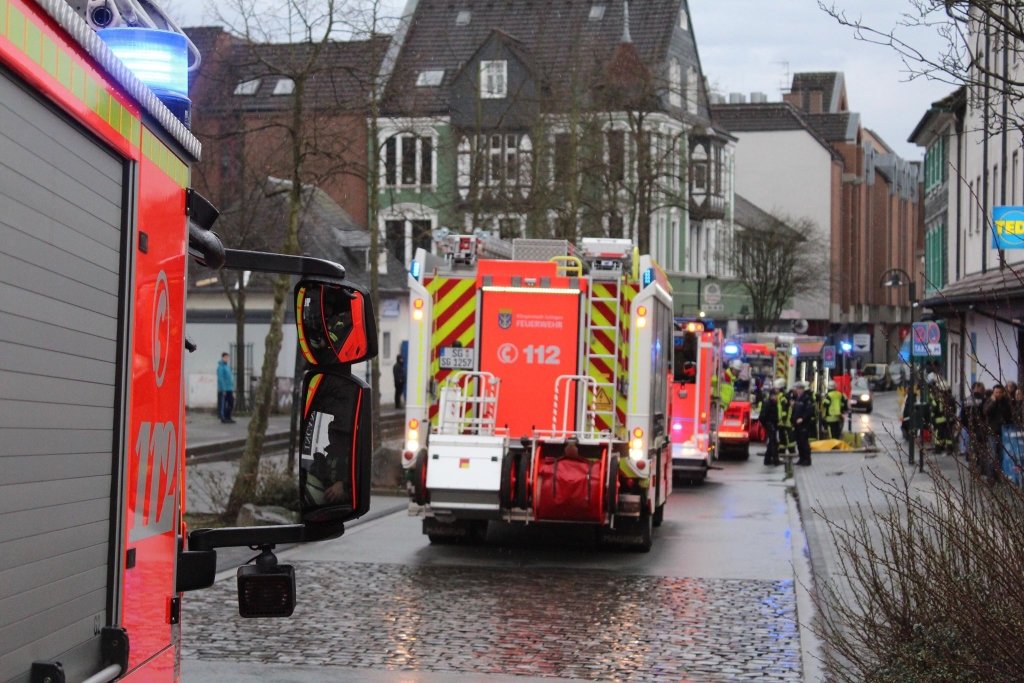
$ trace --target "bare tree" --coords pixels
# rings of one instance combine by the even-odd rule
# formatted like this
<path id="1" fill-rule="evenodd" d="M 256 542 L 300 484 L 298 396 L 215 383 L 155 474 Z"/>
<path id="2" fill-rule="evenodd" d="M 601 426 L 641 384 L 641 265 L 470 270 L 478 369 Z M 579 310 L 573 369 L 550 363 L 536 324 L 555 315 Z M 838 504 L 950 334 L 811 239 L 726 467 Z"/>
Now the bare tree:
<path id="1" fill-rule="evenodd" d="M 820 241 L 814 238 L 818 231 L 816 224 L 808 219 L 788 219 L 774 215 L 759 225 L 748 226 L 736 235 L 735 248 L 730 251 L 730 264 L 739 285 L 745 290 L 751 301 L 754 329 L 767 330 L 777 323 L 784 307 L 796 297 L 813 293 L 823 286 L 822 262 L 826 257 Z"/>
<path id="2" fill-rule="evenodd" d="M 847 10 L 851 0 L 818 0 L 818 6 L 842 25 L 853 29 L 859 40 L 892 48 L 903 62 L 908 78 L 925 78 L 967 88 L 973 106 L 980 110 L 990 109 L 992 115 L 983 118 L 990 133 L 1010 129 L 1024 132 L 1024 71 L 1019 68 L 1024 47 L 1024 6 L 1017 0 L 906 0 L 906 9 L 894 27 L 871 26 Z M 923 36 L 931 37 L 938 35 L 939 47 L 926 47 Z"/>
<path id="3" fill-rule="evenodd" d="M 220 20 L 246 43 L 254 75 L 273 77 L 289 92 L 286 107 L 258 119 L 245 128 L 248 144 L 266 144 L 267 140 L 283 141 L 286 153 L 279 165 L 287 182 L 288 204 L 287 218 L 277 249 L 286 254 L 299 254 L 299 230 L 305 184 L 316 185 L 325 177 L 339 172 L 337 162 L 345 156 L 342 150 L 329 149 L 329 142 L 339 136 L 331 136 L 330 118 L 323 118 L 324 109 L 315 99 L 322 94 L 311 89 L 314 81 L 330 64 L 322 58 L 339 31 L 338 15 L 342 8 L 336 0 L 294 0 L 283 8 L 256 0 L 233 0 L 222 6 Z M 225 512 L 227 519 L 235 516 L 244 502 L 251 499 L 256 489 L 259 467 L 276 380 L 277 362 L 283 339 L 282 327 L 291 281 L 287 275 L 274 278 L 270 325 L 266 338 L 263 363 L 254 397 L 246 444 Z M 269 42 L 282 36 L 300 37 L 300 49 L 274 49 Z"/>

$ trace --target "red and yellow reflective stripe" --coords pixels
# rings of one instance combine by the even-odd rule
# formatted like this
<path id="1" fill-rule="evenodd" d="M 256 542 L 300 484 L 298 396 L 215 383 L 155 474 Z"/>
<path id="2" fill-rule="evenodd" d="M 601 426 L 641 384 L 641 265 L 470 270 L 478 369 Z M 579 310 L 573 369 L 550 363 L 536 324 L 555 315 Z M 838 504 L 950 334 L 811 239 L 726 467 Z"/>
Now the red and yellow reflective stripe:
<path id="1" fill-rule="evenodd" d="M 440 349 L 458 343 L 465 348 L 475 347 L 476 283 L 475 278 L 450 278 L 436 277 L 423 282 L 432 299 L 433 318 L 431 336 L 430 372 L 438 388 L 453 371 L 440 368 Z M 435 402 L 430 405 L 429 415 L 431 423 L 436 425 L 438 406 Z"/>
<path id="2" fill-rule="evenodd" d="M 295 307 L 296 315 L 296 325 L 298 341 L 301 351 L 305 359 L 312 365 L 317 365 L 316 361 L 309 348 L 307 342 L 304 332 L 304 326 L 302 320 L 302 306 L 306 291 L 306 287 L 302 287 L 297 290 Z"/>
<path id="3" fill-rule="evenodd" d="M 628 377 L 628 351 L 630 339 L 630 315 L 633 301 L 641 289 L 638 283 L 623 283 L 621 288 L 619 333 L 620 339 L 618 351 L 618 368 L 619 376 L 624 378 Z M 625 392 L 619 392 L 616 397 L 617 428 L 616 433 L 617 438 L 626 438 L 625 428 L 627 411 L 627 396 Z M 638 387 L 628 386 L 629 391 L 637 391 Z"/>

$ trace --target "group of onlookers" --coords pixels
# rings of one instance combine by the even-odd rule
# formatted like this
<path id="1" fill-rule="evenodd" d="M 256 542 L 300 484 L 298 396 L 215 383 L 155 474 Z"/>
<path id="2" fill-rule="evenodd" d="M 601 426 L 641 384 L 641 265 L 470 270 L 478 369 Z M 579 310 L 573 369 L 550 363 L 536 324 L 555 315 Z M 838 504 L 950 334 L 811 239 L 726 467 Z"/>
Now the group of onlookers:
<path id="1" fill-rule="evenodd" d="M 958 409 L 949 386 L 933 372 L 927 375 L 928 386 L 923 396 L 918 396 L 919 416 L 918 428 L 931 430 L 935 450 L 939 452 L 954 452 L 954 446 L 961 456 L 965 457 L 979 474 L 994 480 L 1001 471 L 1004 452 L 1012 452 L 1004 428 L 1024 425 L 1024 390 L 1012 381 L 987 388 L 983 382 L 976 381 Z M 911 402 L 908 397 L 904 404 L 903 423 L 905 437 L 909 435 L 909 421 Z"/>

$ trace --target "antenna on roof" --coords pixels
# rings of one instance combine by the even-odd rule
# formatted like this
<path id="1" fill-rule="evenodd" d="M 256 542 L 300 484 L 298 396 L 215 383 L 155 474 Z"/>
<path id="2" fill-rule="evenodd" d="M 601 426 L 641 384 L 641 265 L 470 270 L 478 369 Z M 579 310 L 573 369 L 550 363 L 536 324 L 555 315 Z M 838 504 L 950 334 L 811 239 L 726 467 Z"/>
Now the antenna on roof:
<path id="1" fill-rule="evenodd" d="M 791 91 L 792 80 L 790 70 L 790 63 L 787 61 L 780 61 L 775 63 L 783 67 L 784 74 L 782 82 L 780 84 L 780 92 L 783 96 Z"/>
<path id="2" fill-rule="evenodd" d="M 630 32 L 629 9 L 629 4 L 628 0 L 623 0 L 623 11 L 624 21 L 622 41 L 624 43 L 632 43 Z"/>

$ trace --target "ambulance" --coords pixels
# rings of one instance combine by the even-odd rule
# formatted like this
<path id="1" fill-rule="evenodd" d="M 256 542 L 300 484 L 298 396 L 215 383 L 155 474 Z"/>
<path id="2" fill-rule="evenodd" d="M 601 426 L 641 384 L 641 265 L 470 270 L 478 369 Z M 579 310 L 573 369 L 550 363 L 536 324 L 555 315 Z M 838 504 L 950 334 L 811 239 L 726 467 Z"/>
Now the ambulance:
<path id="1" fill-rule="evenodd" d="M 376 331 L 367 293 L 346 280 L 342 266 L 318 259 L 226 249 L 211 229 L 218 211 L 191 188 L 191 171 L 201 148 L 187 128 L 187 101 L 142 78 L 172 74 L 187 61 L 188 48 L 171 23 L 132 27 L 131 50 L 117 51 L 94 30 L 113 21 L 112 3 L 69 3 L 62 0 L 0 0 L 0 505 L 0 680 L 27 683 L 126 680 L 157 683 L 180 680 L 181 604 L 185 593 L 213 585 L 218 547 L 238 546 L 258 548 L 259 558 L 237 570 L 239 613 L 247 617 L 290 615 L 295 604 L 295 573 L 274 556 L 275 545 L 339 536 L 346 521 L 366 512 L 369 501 L 370 430 L 367 386 L 348 372 L 351 364 L 376 354 Z M 192 345 L 185 335 L 186 270 L 190 256 L 203 266 L 287 274 L 299 278 L 294 293 L 298 331 L 310 366 L 304 383 L 301 464 L 297 485 L 302 522 L 286 526 L 187 530 L 185 526 L 185 428 L 183 356 Z"/>
<path id="2" fill-rule="evenodd" d="M 410 268 L 410 322 L 405 447 L 402 457 L 410 495 L 410 514 L 422 517 L 423 531 L 433 543 L 484 540 L 489 523 L 527 524 L 553 522 L 593 525 L 606 543 L 650 550 L 653 527 L 660 525 L 673 480 L 668 431 L 672 346 L 672 299 L 667 276 L 649 256 L 639 255 L 628 239 L 584 239 L 578 248 L 561 240 L 516 239 L 508 259 L 453 258 L 445 249 L 418 250 Z M 478 253 L 463 243 L 460 255 Z"/>
<path id="3" fill-rule="evenodd" d="M 715 393 L 716 378 L 721 374 L 722 333 L 700 319 L 675 319 L 673 377 L 670 394 L 671 405 L 670 430 L 673 475 L 678 480 L 699 484 L 704 482 L 712 462 L 717 454 L 720 408 Z"/>

